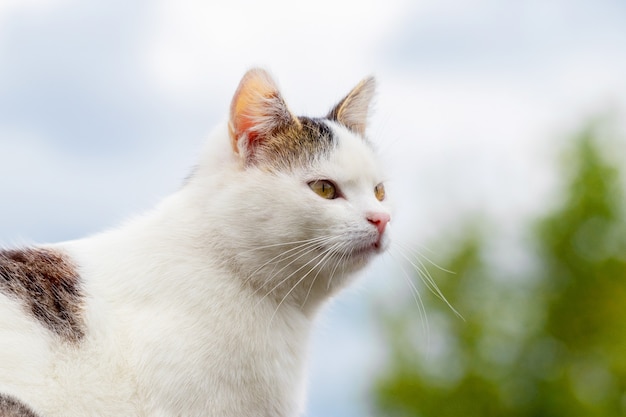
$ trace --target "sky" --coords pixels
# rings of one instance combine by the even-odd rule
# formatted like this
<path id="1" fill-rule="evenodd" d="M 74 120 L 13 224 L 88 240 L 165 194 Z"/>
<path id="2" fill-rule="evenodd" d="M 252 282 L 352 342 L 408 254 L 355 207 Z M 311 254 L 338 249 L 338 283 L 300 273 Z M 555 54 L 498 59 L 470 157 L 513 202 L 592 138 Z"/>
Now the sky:
<path id="1" fill-rule="evenodd" d="M 506 236 L 519 236 L 524 221 L 554 200 L 559 177 L 552 167 L 555 152 L 591 118 L 610 114 L 618 131 L 626 132 L 626 3 L 620 0 L 532 0 L 521 2 L 504 0 L 269 1 L 261 2 L 234 0 L 220 6 L 199 0 L 81 0 L 1 0 L 0 5 L 0 246 L 60 241 L 93 234 L 149 208 L 178 188 L 195 162 L 203 141 L 214 126 L 225 118 L 231 98 L 242 74 L 252 66 L 263 66 L 273 73 L 292 111 L 305 115 L 322 115 L 363 77 L 374 74 L 379 84 L 369 132 L 389 168 L 388 194 L 397 207 L 391 229 L 394 239 L 406 247 L 419 247 L 455 228 L 467 213 L 479 213 Z M 388 302 L 407 293 L 406 283 L 392 272 L 398 259 L 387 257 L 376 263 L 354 288 L 342 295 L 323 313 L 312 343 L 308 416 L 372 416 L 367 389 L 382 365 L 384 351 L 374 323 L 376 299 Z"/>

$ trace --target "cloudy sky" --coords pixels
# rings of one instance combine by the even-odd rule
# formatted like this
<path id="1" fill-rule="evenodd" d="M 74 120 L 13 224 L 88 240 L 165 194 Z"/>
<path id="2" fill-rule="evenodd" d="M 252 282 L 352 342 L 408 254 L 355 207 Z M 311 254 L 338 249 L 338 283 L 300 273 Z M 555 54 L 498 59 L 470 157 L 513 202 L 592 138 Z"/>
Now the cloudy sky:
<path id="1" fill-rule="evenodd" d="M 554 150 L 591 117 L 609 113 L 623 129 L 626 114 L 626 3 L 620 0 L 530 0 L 525 2 L 494 0 L 276 1 L 259 2 L 234 0 L 219 6 L 199 0 L 0 0 L 0 245 L 58 241 L 94 233 L 150 207 L 176 188 L 189 171 L 209 130 L 225 117 L 231 97 L 243 72 L 253 66 L 265 66 L 275 75 L 291 108 L 298 114 L 321 115 L 363 77 L 373 73 L 379 80 L 379 90 L 370 130 L 391 170 L 390 191 L 398 206 L 393 226 L 398 239 L 406 243 L 424 242 L 453 227 L 463 212 L 481 212 L 507 233 L 515 233 L 520 220 L 535 213 L 551 198 L 558 179 L 550 168 Z M 384 286 L 401 288 L 386 297 L 407 292 L 405 284 L 388 275 L 389 262 L 377 264 L 356 289 L 339 298 L 321 319 L 312 354 L 309 416 L 368 416 L 367 386 L 381 359 L 368 301 Z"/>

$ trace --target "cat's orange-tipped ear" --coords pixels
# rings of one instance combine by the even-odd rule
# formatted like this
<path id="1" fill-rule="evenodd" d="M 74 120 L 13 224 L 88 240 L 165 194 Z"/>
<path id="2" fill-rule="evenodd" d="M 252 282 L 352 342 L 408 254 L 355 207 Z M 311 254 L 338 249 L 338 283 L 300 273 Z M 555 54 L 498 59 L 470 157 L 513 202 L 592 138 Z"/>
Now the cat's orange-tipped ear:
<path id="1" fill-rule="evenodd" d="M 255 68 L 248 71 L 242 79 L 236 91 L 231 104 L 229 124 L 229 132 L 234 152 L 239 153 L 244 152 L 246 156 L 252 154 L 255 146 L 261 141 L 279 129 L 294 123 L 299 124 L 298 120 L 289 110 L 278 89 L 277 85 L 268 73 L 262 69 Z"/>
<path id="2" fill-rule="evenodd" d="M 364 136 L 366 129 L 369 110 L 372 99 L 375 93 L 376 83 L 374 77 L 368 77 L 363 80 L 344 98 L 331 110 L 327 117 L 329 119 L 338 122 L 359 135 Z"/>

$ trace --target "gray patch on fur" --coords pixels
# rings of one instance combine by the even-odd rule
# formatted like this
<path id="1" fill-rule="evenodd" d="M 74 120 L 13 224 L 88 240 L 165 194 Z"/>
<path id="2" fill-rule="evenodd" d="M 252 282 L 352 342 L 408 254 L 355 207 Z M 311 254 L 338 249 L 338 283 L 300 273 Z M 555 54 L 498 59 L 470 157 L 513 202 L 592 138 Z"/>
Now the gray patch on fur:
<path id="1" fill-rule="evenodd" d="M 337 141 L 332 130 L 325 119 L 298 117 L 299 124 L 289 124 L 278 130 L 264 140 L 259 150 L 262 155 L 261 160 L 265 161 L 265 168 L 271 169 L 287 170 L 308 165 L 313 161 L 326 156 L 337 146 Z"/>
<path id="2" fill-rule="evenodd" d="M 0 417 L 40 417 L 27 406 L 18 400 L 12 397 L 0 394 Z"/>
<path id="3" fill-rule="evenodd" d="M 27 309 L 29 313 L 45 327 L 66 341 L 77 342 L 84 336 L 85 328 L 82 312 L 83 302 L 83 295 L 80 288 L 80 280 L 76 268 L 68 257 L 59 251 L 39 248 L 29 248 L 16 250 L 0 250 L 0 292 L 21 302 Z"/>

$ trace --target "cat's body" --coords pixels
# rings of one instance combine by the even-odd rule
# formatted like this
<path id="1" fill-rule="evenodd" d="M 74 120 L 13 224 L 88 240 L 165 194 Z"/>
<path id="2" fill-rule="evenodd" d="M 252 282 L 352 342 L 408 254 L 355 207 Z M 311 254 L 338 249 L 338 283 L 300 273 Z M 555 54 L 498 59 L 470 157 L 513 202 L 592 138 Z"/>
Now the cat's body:
<path id="1" fill-rule="evenodd" d="M 304 404 L 304 369 L 309 331 L 318 307 L 349 281 L 349 276 L 386 247 L 389 213 L 385 203 L 381 172 L 370 145 L 364 140 L 365 120 L 373 89 L 372 79 L 362 82 L 324 119 L 297 118 L 290 113 L 271 79 L 261 70 L 251 70 L 244 78 L 232 102 L 229 124 L 214 131 L 198 166 L 186 184 L 151 212 L 119 228 L 88 238 L 54 245 L 0 251 L 0 416 L 81 417 L 88 416 L 283 417 L 300 415 Z"/>

